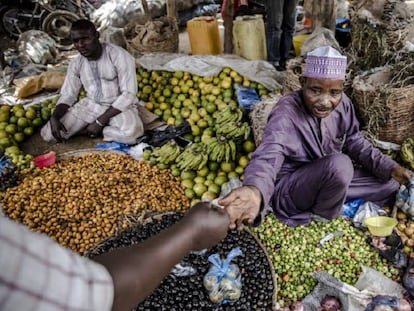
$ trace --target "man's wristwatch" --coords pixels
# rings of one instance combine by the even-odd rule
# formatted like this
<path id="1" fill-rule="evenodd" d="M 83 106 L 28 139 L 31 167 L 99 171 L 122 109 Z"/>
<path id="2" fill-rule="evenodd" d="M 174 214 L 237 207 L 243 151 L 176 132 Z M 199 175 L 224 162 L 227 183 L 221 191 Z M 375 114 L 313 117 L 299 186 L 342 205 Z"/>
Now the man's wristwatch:
<path id="1" fill-rule="evenodd" d="M 104 126 L 97 118 L 95 121 L 96 125 L 97 123 L 100 127 L 104 127 Z"/>

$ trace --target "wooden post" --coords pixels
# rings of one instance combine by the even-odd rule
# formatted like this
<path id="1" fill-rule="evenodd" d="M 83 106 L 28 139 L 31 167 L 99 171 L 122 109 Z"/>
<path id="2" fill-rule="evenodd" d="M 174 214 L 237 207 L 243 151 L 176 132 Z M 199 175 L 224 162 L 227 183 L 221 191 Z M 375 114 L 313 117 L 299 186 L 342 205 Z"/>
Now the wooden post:
<path id="1" fill-rule="evenodd" d="M 312 29 L 319 27 L 324 27 L 329 29 L 335 31 L 336 22 L 337 0 L 305 0 L 305 9 L 306 13 L 310 15 L 312 22 Z"/>
<path id="2" fill-rule="evenodd" d="M 226 2 L 225 11 L 225 15 L 223 19 L 224 25 L 224 53 L 228 54 L 232 54 L 233 52 L 233 25 L 234 11 L 235 7 L 234 0 L 227 0 Z"/>
<path id="3" fill-rule="evenodd" d="M 167 16 L 172 17 L 177 20 L 177 11 L 176 0 L 167 0 Z"/>

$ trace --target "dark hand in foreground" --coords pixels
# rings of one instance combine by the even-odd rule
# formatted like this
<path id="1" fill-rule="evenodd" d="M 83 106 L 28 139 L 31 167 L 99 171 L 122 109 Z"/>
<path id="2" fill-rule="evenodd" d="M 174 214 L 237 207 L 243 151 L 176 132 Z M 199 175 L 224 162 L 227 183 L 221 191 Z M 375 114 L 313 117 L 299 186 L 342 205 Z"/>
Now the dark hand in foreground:
<path id="1" fill-rule="evenodd" d="M 404 185 L 411 181 L 413 174 L 411 171 L 399 165 L 398 165 L 392 170 L 391 175 L 391 177 L 401 184 Z"/>
<path id="2" fill-rule="evenodd" d="M 242 230 L 245 224 L 252 224 L 254 220 L 258 215 L 260 211 L 261 201 L 261 194 L 259 190 L 255 187 L 251 186 L 244 186 L 239 188 L 235 189 L 222 199 L 217 203 L 225 207 L 230 217 L 230 222 L 229 229 L 235 229 Z"/>
<path id="3" fill-rule="evenodd" d="M 222 208 L 214 206 L 206 202 L 199 203 L 192 207 L 185 215 L 182 221 L 182 224 L 191 228 L 191 234 L 193 237 L 193 249 L 198 250 L 210 247 L 215 245 L 225 238 L 229 225 L 229 216 L 226 210 Z"/>
<path id="4" fill-rule="evenodd" d="M 191 208 L 182 219 L 170 227 L 142 242 L 129 247 L 116 249 L 108 253 L 102 254 L 93 259 L 105 266 L 111 275 L 114 283 L 114 296 L 113 311 L 130 310 L 144 299 L 161 283 L 163 279 L 171 270 L 174 265 L 178 263 L 193 250 L 197 250 L 211 247 L 224 239 L 227 233 L 229 224 L 229 216 L 225 209 L 214 207 L 207 203 L 199 203 Z"/>

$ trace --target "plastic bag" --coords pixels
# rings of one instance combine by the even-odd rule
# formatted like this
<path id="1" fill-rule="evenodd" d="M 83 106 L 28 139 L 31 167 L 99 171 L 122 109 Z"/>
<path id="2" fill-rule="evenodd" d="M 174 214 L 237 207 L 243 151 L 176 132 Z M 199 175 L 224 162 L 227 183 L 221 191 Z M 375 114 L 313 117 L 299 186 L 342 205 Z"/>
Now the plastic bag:
<path id="1" fill-rule="evenodd" d="M 414 190 L 413 192 L 414 176 L 411 181 L 406 185 L 401 185 L 399 190 L 396 196 L 395 204 L 397 208 L 398 208 L 409 216 L 413 219 L 414 219 Z"/>
<path id="2" fill-rule="evenodd" d="M 216 305 L 220 305 L 236 301 L 240 298 L 242 285 L 241 280 L 241 276 L 239 268 L 237 265 L 230 262 L 236 257 L 242 255 L 242 250 L 239 247 L 232 249 L 225 259 L 221 259 L 218 253 L 209 256 L 208 259 L 211 264 L 210 268 L 206 275 L 204 276 L 203 281 L 204 286 L 208 292 L 210 300 Z"/>
<path id="3" fill-rule="evenodd" d="M 342 215 L 349 218 L 354 218 L 354 217 L 361 205 L 362 205 L 366 202 L 362 199 L 355 199 L 353 200 L 352 200 L 345 202 L 343 206 L 343 210 Z"/>
<path id="4" fill-rule="evenodd" d="M 235 86 L 237 98 L 239 105 L 249 111 L 252 110 L 253 106 L 257 103 L 260 102 L 260 98 L 257 93 L 255 89 L 241 86 L 237 84 Z"/>
<path id="5" fill-rule="evenodd" d="M 386 310 L 401 310 L 399 309 L 400 303 L 400 298 L 396 296 L 382 295 L 376 295 L 378 296 L 374 297 L 365 310 L 365 311 Z"/>
<path id="6" fill-rule="evenodd" d="M 385 211 L 380 208 L 379 206 L 372 202 L 369 201 L 364 203 L 364 204 L 360 206 L 352 220 L 355 227 L 360 228 L 362 227 L 365 228 L 364 220 L 369 217 L 380 216 L 385 216 L 387 215 Z"/>
<path id="7" fill-rule="evenodd" d="M 149 144 L 144 143 L 140 143 L 132 147 L 128 150 L 128 155 L 130 155 L 133 159 L 138 160 L 142 160 L 143 158 L 144 151 L 148 149 L 152 149 Z"/>
<path id="8" fill-rule="evenodd" d="M 149 130 L 144 133 L 145 134 L 138 139 L 137 143 L 145 142 L 154 147 L 160 147 L 172 139 L 175 139 L 187 133 L 191 133 L 191 125 L 186 121 L 181 124 L 182 125 L 177 126 L 173 126 L 169 125 L 163 130 Z M 180 138 L 179 141 L 182 142 L 184 138 Z"/>
<path id="9" fill-rule="evenodd" d="M 195 275 L 197 272 L 197 270 L 193 267 L 187 264 L 181 263 L 177 264 L 176 264 L 171 271 L 172 278 L 173 277 L 185 277 Z"/>
<path id="10" fill-rule="evenodd" d="M 104 143 L 96 144 L 95 148 L 98 149 L 104 149 L 118 151 L 126 153 L 128 153 L 130 146 L 127 144 L 115 142 L 112 142 L 108 143 Z"/>

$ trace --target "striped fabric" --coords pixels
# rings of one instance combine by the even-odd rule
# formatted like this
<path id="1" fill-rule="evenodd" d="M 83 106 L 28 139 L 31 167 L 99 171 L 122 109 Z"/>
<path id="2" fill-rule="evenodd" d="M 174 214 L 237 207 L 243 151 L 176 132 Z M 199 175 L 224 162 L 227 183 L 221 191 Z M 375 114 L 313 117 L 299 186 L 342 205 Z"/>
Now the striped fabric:
<path id="1" fill-rule="evenodd" d="M 0 310 L 7 311 L 27 310 L 36 311 L 58 311 L 62 310 L 75 311 L 104 310 L 111 310 L 113 298 L 113 285 L 111 277 L 105 268 L 99 264 L 81 256 L 61 246 L 45 235 L 34 233 L 24 226 L 16 223 L 0 214 Z"/>

